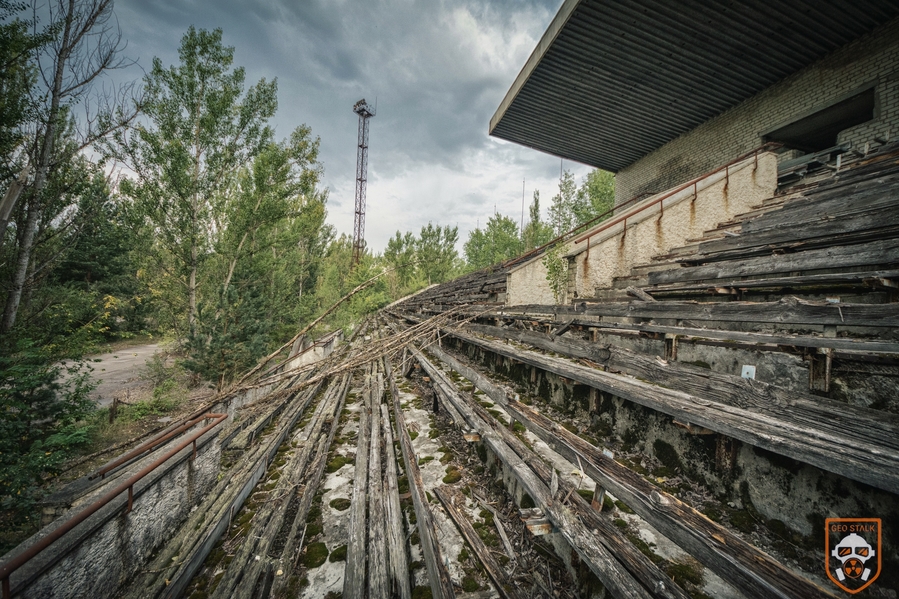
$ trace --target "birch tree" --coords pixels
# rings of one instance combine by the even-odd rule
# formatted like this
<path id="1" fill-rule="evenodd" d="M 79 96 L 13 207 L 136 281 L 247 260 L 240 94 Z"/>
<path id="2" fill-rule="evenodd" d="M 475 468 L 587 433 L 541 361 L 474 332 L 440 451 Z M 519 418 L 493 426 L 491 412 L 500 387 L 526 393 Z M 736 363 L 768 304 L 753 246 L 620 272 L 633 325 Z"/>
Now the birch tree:
<path id="1" fill-rule="evenodd" d="M 14 325 L 31 266 L 32 252 L 43 213 L 44 191 L 51 168 L 130 122 L 137 112 L 137 104 L 124 102 L 130 93 L 127 86 L 118 94 L 91 95 L 94 83 L 107 71 L 122 66 L 123 60 L 120 55 L 123 39 L 114 24 L 112 0 L 57 0 L 48 6 L 51 37 L 47 43 L 40 46 L 32 61 L 37 77 L 33 101 L 37 116 L 34 123 L 29 157 L 34 175 L 23 194 L 30 199 L 17 226 L 17 257 L 0 327 L 0 333 L 7 333 Z M 82 111 L 76 130 L 79 139 L 67 156 L 60 156 L 54 147 L 61 130 L 74 115 L 76 106 Z"/>

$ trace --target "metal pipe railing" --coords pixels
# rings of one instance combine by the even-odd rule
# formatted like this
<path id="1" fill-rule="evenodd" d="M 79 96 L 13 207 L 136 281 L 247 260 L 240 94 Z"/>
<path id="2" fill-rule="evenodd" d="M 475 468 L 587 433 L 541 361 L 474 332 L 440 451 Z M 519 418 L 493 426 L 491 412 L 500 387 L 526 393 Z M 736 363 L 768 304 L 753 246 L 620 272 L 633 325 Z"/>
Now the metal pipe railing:
<path id="1" fill-rule="evenodd" d="M 582 230 L 587 229 L 592 225 L 612 215 L 615 211 L 639 201 L 645 199 L 645 193 L 641 193 L 628 200 L 614 206 L 608 210 L 558 236 L 552 240 L 522 255 L 504 262 L 504 266 L 527 259 L 560 242 L 566 241 Z M 750 157 L 757 157 L 759 153 L 780 148 L 783 144 L 776 142 L 766 142 L 752 151 L 748 152 L 733 160 L 693 179 L 642 207 L 628 217 L 632 216 L 653 205 L 695 184 L 704 179 L 730 167 Z M 575 244 L 596 235 L 621 220 L 611 221 L 602 228 L 576 240 Z"/>
<path id="2" fill-rule="evenodd" d="M 2 580 L 2 599 L 11 599 L 10 575 L 99 510 L 124 492 L 129 492 L 126 513 L 131 512 L 133 505 L 133 486 L 149 474 L 190 445 L 193 445 L 192 461 L 196 456 L 196 441 L 205 434 L 222 423 L 228 418 L 227 414 L 210 414 L 203 415 L 202 420 L 213 419 L 213 422 L 187 436 L 183 441 L 134 475 L 92 503 L 45 537 L 12 559 L 0 566 L 0 580 Z"/>
<path id="3" fill-rule="evenodd" d="M 200 415 L 181 424 L 170 430 L 161 433 L 114 460 L 88 476 L 88 480 L 93 480 L 99 477 L 102 479 L 111 471 L 118 467 L 154 450 L 172 438 L 190 428 L 199 422 L 209 417 L 206 415 Z"/>
<path id="4" fill-rule="evenodd" d="M 589 249 L 589 239 L 623 220 L 625 228 L 627 219 L 632 217 L 692 186 L 694 190 L 694 197 L 697 192 L 697 183 L 724 170 L 726 175 L 729 175 L 729 168 L 734 165 L 751 157 L 757 157 L 760 152 L 770 148 L 779 147 L 783 145 L 775 142 L 768 142 L 758 148 L 685 183 L 640 207 L 635 211 L 605 222 L 603 226 L 573 241 L 577 244 L 587 239 Z"/>

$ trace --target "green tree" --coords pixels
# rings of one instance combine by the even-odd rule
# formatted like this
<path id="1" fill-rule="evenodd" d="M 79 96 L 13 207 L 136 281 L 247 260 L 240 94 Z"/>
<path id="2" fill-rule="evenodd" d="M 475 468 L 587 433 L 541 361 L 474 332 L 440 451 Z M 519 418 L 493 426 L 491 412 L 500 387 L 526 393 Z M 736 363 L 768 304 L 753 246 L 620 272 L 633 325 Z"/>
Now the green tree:
<path id="1" fill-rule="evenodd" d="M 119 154 L 136 174 L 138 178 L 123 182 L 122 191 L 132 199 L 158 239 L 154 247 L 158 265 L 170 279 L 169 291 L 179 287 L 175 303 L 185 306 L 189 331 L 195 329 L 199 312 L 200 268 L 210 254 L 215 223 L 221 218 L 217 210 L 228 203 L 221 198 L 241 167 L 247 166 L 270 142 L 271 130 L 266 123 L 277 108 L 276 81 L 261 81 L 244 91 L 245 72 L 243 68 L 232 68 L 234 48 L 222 45 L 222 30 L 209 32 L 191 27 L 182 39 L 179 51 L 181 65 L 164 68 L 160 59 L 154 58 L 152 70 L 144 79 L 146 94 L 144 110 L 150 124 L 138 127 L 136 136 L 117 136 Z"/>
<path id="2" fill-rule="evenodd" d="M 41 45 L 32 62 L 40 76 L 35 79 L 44 86 L 35 92 L 35 137 L 29 141 L 29 161 L 34 172 L 29 188 L 27 208 L 16 222 L 16 250 L 15 267 L 9 280 L 9 286 L 0 329 L 0 333 L 8 333 L 15 323 L 24 292 L 34 269 L 32 255 L 41 222 L 48 222 L 44 208 L 46 196 L 44 189 L 53 169 L 131 121 L 136 114 L 136 107 L 125 107 L 120 98 L 112 98 L 100 91 L 100 97 L 94 99 L 105 108 L 84 115 L 80 127 L 75 126 L 74 109 L 90 105 L 85 100 L 92 92 L 92 84 L 108 70 L 120 65 L 121 36 L 109 22 L 114 19 L 111 0 L 58 0 L 49 4 L 48 43 Z M 68 154 L 62 154 L 55 144 L 59 139 L 77 137 L 77 142 L 70 144 Z M 66 127 L 72 127 L 73 135 L 62 135 Z M 8 207 L 2 207 L 0 213 L 5 213 Z"/>
<path id="3" fill-rule="evenodd" d="M 577 200 L 575 204 L 575 215 L 579 223 L 584 223 L 608 211 L 614 207 L 615 199 L 614 176 L 611 172 L 595 169 L 585 177 L 577 192 Z"/>
<path id="4" fill-rule="evenodd" d="M 550 221 L 555 235 L 562 235 L 578 225 L 578 213 L 583 210 L 579 204 L 584 199 L 578 198 L 576 182 L 573 175 L 569 170 L 565 170 L 560 180 L 559 193 L 554 196 L 550 208 Z"/>
<path id="5" fill-rule="evenodd" d="M 490 217 L 483 231 L 478 228 L 470 232 L 468 241 L 464 244 L 464 252 L 468 266 L 473 270 L 481 269 L 514 257 L 519 254 L 521 247 L 521 241 L 519 237 L 518 224 L 510 218 L 497 213 Z"/>
<path id="6" fill-rule="evenodd" d="M 429 222 L 428 225 L 422 227 L 419 238 L 416 243 L 416 253 L 418 260 L 418 267 L 423 279 L 429 284 L 442 283 L 452 278 L 457 270 L 458 254 L 455 246 L 458 240 L 458 227 L 436 226 Z"/>
<path id="7" fill-rule="evenodd" d="M 550 241 L 553 237 L 553 229 L 549 224 L 542 222 L 540 213 L 539 190 L 535 190 L 533 196 L 533 201 L 529 208 L 529 221 L 522 234 L 524 249 L 526 251 L 542 246 Z"/>
<path id="8" fill-rule="evenodd" d="M 0 0 L 0 191 L 0 247 L 4 244 L 5 233 L 13 209 L 23 188 L 27 185 L 28 171 L 28 153 L 25 147 L 29 138 L 26 133 L 27 125 L 37 117 L 37 106 L 31 97 L 36 81 L 36 74 L 33 62 L 34 53 L 51 40 L 52 29 L 38 33 L 30 33 L 35 23 L 20 17 L 25 5 L 4 0 Z"/>
<path id="9" fill-rule="evenodd" d="M 402 233 L 399 231 L 389 240 L 384 252 L 383 258 L 389 268 L 394 269 L 389 275 L 389 284 L 391 288 L 391 296 L 397 298 L 401 297 L 415 283 L 417 270 L 416 241 L 415 235 L 411 232 Z"/>
<path id="10" fill-rule="evenodd" d="M 289 140 L 279 144 L 270 144 L 257 155 L 252 166 L 238 172 L 236 186 L 221 195 L 211 245 L 213 251 L 200 270 L 202 285 L 196 325 L 188 337 L 189 368 L 222 386 L 237 374 L 245 370 L 266 353 L 269 343 L 288 331 L 296 330 L 299 315 L 296 307 L 304 289 L 312 283 L 312 252 L 323 251 L 324 241 L 331 231 L 324 223 L 324 196 L 314 189 L 321 169 L 316 162 L 318 141 L 311 139 L 308 127 L 299 127 Z"/>

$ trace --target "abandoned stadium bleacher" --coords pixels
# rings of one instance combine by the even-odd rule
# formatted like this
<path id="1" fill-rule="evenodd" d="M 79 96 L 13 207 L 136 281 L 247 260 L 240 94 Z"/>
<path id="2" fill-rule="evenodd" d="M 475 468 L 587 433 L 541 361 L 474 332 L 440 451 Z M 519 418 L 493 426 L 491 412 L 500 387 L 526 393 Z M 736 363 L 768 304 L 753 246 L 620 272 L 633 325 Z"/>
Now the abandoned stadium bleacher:
<path id="1" fill-rule="evenodd" d="M 504 276 L 514 261 L 434 287 L 388 310 L 398 322 L 415 323 L 436 314 L 450 314 L 465 327 L 445 327 L 438 345 L 428 347 L 434 361 L 470 380 L 494 405 L 490 414 L 456 397 L 448 378 L 440 395 L 455 404 L 462 426 L 484 434 L 520 423 L 531 435 L 507 457 L 502 455 L 517 442 L 506 433 L 490 447 L 510 472 L 520 472 L 514 454 L 532 467 L 525 477 L 510 476 L 536 499 L 526 476 L 540 476 L 541 461 L 528 446 L 536 438 L 545 442 L 653 528 L 745 597 L 833 597 L 821 563 L 825 517 L 856 512 L 894 521 L 899 515 L 899 184 L 899 145 L 891 144 L 869 153 L 842 153 L 785 174 L 776 195 L 682 247 L 658 256 L 590 297 L 559 305 L 505 305 Z M 647 581 L 658 580 L 658 557 L 614 507 L 611 515 L 567 499 L 579 519 L 573 523 L 557 510 L 566 491 L 554 490 L 535 503 L 606 586 L 623 569 L 652 596 L 676 596 L 653 591 Z M 899 586 L 899 541 L 888 527 L 883 531 L 881 580 L 866 596 L 886 596 Z M 602 565 L 609 555 L 621 568 Z"/>

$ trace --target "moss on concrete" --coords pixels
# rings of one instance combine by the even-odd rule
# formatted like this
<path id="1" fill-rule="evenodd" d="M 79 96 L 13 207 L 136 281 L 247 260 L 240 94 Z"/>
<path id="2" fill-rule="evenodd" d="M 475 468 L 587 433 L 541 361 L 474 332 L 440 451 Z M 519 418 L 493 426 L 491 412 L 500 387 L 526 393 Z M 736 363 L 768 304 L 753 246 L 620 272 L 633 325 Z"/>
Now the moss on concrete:
<path id="1" fill-rule="evenodd" d="M 341 545 L 332 551 L 329 557 L 329 561 L 333 563 L 338 562 L 346 561 L 347 553 L 347 545 Z"/>
<path id="2" fill-rule="evenodd" d="M 344 498 L 335 498 L 329 503 L 330 507 L 339 511 L 345 511 L 350 507 L 351 503 L 350 499 Z"/>
<path id="3" fill-rule="evenodd" d="M 328 557 L 329 553 L 326 546 L 323 542 L 315 542 L 308 545 L 302 559 L 303 565 L 308 569 L 320 567 L 325 562 Z"/>

